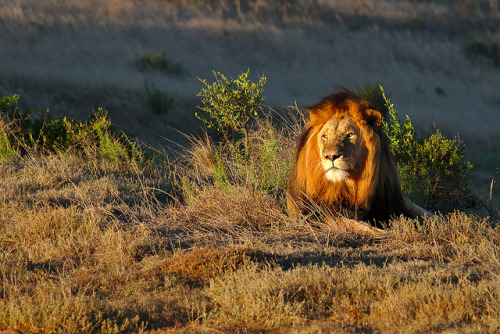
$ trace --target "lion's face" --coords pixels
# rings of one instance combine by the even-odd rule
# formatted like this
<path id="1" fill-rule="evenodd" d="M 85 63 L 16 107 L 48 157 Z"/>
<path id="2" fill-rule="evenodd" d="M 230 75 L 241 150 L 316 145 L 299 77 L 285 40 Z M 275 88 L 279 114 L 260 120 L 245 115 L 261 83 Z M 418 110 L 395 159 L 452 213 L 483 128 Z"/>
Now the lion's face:
<path id="1" fill-rule="evenodd" d="M 363 144 L 362 135 L 359 126 L 349 115 L 344 115 L 346 116 L 330 118 L 321 128 L 316 139 L 321 160 L 321 164 L 325 172 L 325 177 L 332 182 L 343 182 L 351 175 L 355 174 L 359 167 L 360 162 L 364 160 L 366 153 L 366 149 Z"/>

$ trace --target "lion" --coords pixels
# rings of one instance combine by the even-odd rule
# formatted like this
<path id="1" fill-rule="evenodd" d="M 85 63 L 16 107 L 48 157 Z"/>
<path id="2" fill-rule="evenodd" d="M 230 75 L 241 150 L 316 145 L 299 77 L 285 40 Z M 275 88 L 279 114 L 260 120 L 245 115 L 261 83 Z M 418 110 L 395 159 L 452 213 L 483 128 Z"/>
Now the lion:
<path id="1" fill-rule="evenodd" d="M 403 197 L 397 168 L 391 156 L 387 141 L 383 139 L 381 129 L 382 115 L 367 101 L 348 89 L 343 89 L 322 99 L 318 104 L 308 107 L 309 120 L 298 138 L 294 163 L 287 184 L 287 209 L 292 216 L 309 213 L 313 208 L 324 207 L 330 212 L 346 216 L 350 219 L 350 224 L 360 221 L 379 224 L 399 215 L 414 218 L 432 214 Z"/>

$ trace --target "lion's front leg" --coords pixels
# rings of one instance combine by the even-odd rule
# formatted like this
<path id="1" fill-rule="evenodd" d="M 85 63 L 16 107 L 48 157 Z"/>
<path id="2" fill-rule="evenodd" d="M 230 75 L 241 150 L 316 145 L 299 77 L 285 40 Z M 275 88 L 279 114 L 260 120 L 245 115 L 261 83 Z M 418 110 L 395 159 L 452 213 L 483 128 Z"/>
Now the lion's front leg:
<path id="1" fill-rule="evenodd" d="M 425 216 L 432 217 L 435 215 L 425 209 L 412 202 L 407 198 L 403 196 L 403 199 L 405 207 L 408 213 L 412 216 L 416 218 Z"/>
<path id="2" fill-rule="evenodd" d="M 370 224 L 352 219 L 343 217 L 327 217 L 324 222 L 337 230 L 346 232 L 351 233 L 362 236 L 366 236 L 376 238 L 382 238 L 388 236 L 390 232 L 371 226 Z"/>

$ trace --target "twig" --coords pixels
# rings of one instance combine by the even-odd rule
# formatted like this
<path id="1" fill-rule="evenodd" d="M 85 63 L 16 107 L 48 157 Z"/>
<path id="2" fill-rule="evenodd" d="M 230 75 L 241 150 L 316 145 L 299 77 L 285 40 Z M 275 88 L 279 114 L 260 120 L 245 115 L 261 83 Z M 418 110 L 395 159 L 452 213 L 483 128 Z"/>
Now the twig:
<path id="1" fill-rule="evenodd" d="M 490 224 L 494 223 L 493 222 L 493 213 L 492 208 L 493 202 L 492 200 L 493 186 L 495 182 L 495 180 L 493 179 L 491 180 L 490 189 L 489 199 L 490 205 L 489 209 L 490 217 Z"/>

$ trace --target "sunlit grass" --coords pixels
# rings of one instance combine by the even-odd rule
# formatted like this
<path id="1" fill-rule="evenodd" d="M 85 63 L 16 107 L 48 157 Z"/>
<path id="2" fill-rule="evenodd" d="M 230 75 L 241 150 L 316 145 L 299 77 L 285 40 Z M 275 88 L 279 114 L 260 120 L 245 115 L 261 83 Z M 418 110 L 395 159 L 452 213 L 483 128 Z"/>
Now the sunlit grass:
<path id="1" fill-rule="evenodd" d="M 15 328 L 31 333 L 95 333 L 144 332 L 172 329 L 251 331 L 293 330 L 308 332 L 320 328 L 326 331 L 371 331 L 378 332 L 467 331 L 494 332 L 499 330 L 500 270 L 500 231 L 487 220 L 459 212 L 420 221 L 394 219 L 388 236 L 382 240 L 358 237 L 319 222 L 290 219 L 285 213 L 282 194 L 261 185 L 261 171 L 256 162 L 243 169 L 230 147 L 222 150 L 209 140 L 199 140 L 178 162 L 160 163 L 146 170 L 136 165 L 120 165 L 97 155 L 89 159 L 67 151 L 47 155 L 29 154 L 0 166 L 0 329 Z M 267 141 L 274 140 L 282 150 L 267 159 L 278 159 L 294 151 L 289 130 L 274 128 L 273 136 L 269 138 L 270 123 L 256 124 L 250 135 L 252 159 L 259 159 Z M 221 151 L 220 161 L 228 176 L 227 183 L 218 183 L 214 174 L 214 160 L 210 157 L 216 149 Z M 287 173 L 285 167 L 275 172 Z"/>

